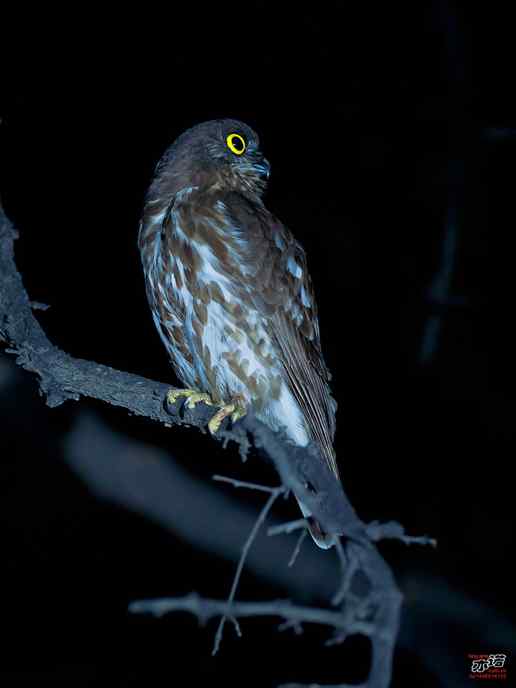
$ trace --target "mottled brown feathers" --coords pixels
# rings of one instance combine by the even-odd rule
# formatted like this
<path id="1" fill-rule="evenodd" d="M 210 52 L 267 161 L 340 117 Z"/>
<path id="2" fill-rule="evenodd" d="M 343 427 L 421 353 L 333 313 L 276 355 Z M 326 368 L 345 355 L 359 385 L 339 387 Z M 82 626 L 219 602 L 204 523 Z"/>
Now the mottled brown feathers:
<path id="1" fill-rule="evenodd" d="M 330 378 L 321 351 L 316 302 L 304 252 L 289 230 L 267 211 L 261 199 L 267 165 L 259 151 L 257 135 L 242 123 L 231 121 L 216 121 L 186 132 L 165 154 L 147 196 L 139 238 L 139 245 L 146 277 L 147 292 L 154 319 L 178 376 L 187 387 L 196 386 L 221 402 L 242 397 L 273 429 L 285 427 L 294 441 L 303 444 L 312 439 L 318 443 L 332 470 L 337 473 L 333 444 L 336 406 L 328 385 Z M 244 155 L 236 157 L 225 150 L 225 135 L 234 129 L 242 133 L 249 146 Z"/>

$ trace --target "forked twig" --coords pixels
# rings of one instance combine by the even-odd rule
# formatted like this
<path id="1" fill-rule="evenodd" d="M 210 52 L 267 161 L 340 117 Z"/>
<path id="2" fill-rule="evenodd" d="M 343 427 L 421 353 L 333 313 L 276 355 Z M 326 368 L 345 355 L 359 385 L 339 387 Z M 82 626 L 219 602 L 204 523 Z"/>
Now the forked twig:
<path id="1" fill-rule="evenodd" d="M 278 496 L 286 491 L 284 487 L 271 488 L 228 478 L 221 476 L 213 476 L 216 480 L 229 483 L 236 487 L 245 487 L 250 489 L 259 490 L 270 492 L 269 498 L 260 512 L 256 521 L 243 547 L 242 552 L 237 567 L 227 602 L 229 611 L 231 609 L 246 558 L 250 548 L 255 539 L 262 524 L 265 520 L 274 503 Z M 240 628 L 234 615 L 230 611 L 229 615 L 224 614 L 221 618 L 216 632 L 212 654 L 213 656 L 218 652 L 222 638 L 224 626 L 226 619 L 231 618 L 240 637 L 241 633 Z"/>

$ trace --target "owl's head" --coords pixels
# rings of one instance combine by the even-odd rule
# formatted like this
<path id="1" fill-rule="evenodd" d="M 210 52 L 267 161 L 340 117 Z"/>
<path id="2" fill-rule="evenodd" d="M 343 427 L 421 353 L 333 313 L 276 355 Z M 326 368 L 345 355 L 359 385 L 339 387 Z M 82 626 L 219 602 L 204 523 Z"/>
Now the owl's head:
<path id="1" fill-rule="evenodd" d="M 259 148 L 259 140 L 257 134 L 247 125 L 236 120 L 225 119 L 205 122 L 186 131 L 173 143 L 163 156 L 156 169 L 156 182 L 167 185 L 169 194 L 173 187 L 175 193 L 188 186 L 212 186 L 262 195 L 271 169 Z"/>

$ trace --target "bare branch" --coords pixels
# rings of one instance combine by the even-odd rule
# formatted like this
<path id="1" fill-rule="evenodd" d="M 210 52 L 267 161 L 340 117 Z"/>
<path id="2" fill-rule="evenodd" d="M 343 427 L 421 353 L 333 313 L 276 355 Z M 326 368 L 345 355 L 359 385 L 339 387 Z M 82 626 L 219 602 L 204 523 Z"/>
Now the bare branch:
<path id="1" fill-rule="evenodd" d="M 303 543 L 308 531 L 305 529 L 301 531 L 301 532 L 288 564 L 289 568 L 293 566 L 297 560 L 298 557 L 301 550 L 301 547 Z"/>
<path id="2" fill-rule="evenodd" d="M 273 488 L 266 486 L 254 483 L 243 481 L 238 480 L 228 477 L 220 475 L 213 475 L 212 478 L 215 481 L 220 482 L 224 482 L 230 484 L 235 487 L 239 488 L 243 488 L 270 493 L 275 493 L 278 488 Z"/>
<path id="3" fill-rule="evenodd" d="M 266 518 L 278 496 L 285 492 L 285 488 L 281 486 L 272 491 L 266 503 L 260 513 L 244 545 L 234 578 L 228 599 L 228 606 L 232 606 L 238 585 L 246 558 L 250 548 L 253 543 L 262 524 Z M 227 616 L 223 615 L 216 633 L 212 655 L 217 654 L 222 637 L 224 625 Z M 228 616 L 232 618 L 235 615 L 231 613 Z M 253 489 L 257 488 L 253 484 Z"/>
<path id="4" fill-rule="evenodd" d="M 243 618 L 261 616 L 268 616 L 279 617 L 289 622 L 308 623 L 323 625 L 338 629 L 342 628 L 353 633 L 359 633 L 369 636 L 374 633 L 374 625 L 366 622 L 357 622 L 353 628 L 346 624 L 341 613 L 328 609 L 293 605 L 290 600 L 275 600 L 267 602 L 240 602 L 215 600 L 201 597 L 194 592 L 186 596 L 167 598 L 135 601 L 130 604 L 129 611 L 140 614 L 151 614 L 158 617 L 174 612 L 189 612 L 194 615 L 204 624 L 210 619 L 216 617 L 228 617 Z"/>
<path id="5" fill-rule="evenodd" d="M 271 536 L 275 536 L 275 535 L 294 532 L 295 530 L 304 529 L 306 530 L 308 523 L 306 519 L 302 518 L 303 519 L 299 519 L 285 523 L 269 527 L 267 533 Z"/>
<path id="6" fill-rule="evenodd" d="M 292 491 L 311 512 L 326 532 L 346 537 L 346 558 L 349 568 L 339 589 L 339 598 L 343 603 L 343 610 L 309 610 L 285 617 L 322 623 L 321 618 L 332 619 L 332 626 L 347 633 L 362 633 L 369 636 L 372 642 L 372 663 L 368 680 L 368 688 L 384 688 L 390 684 L 393 651 L 398 633 L 401 597 L 391 572 L 371 541 L 384 533 L 380 527 L 369 528 L 359 519 L 340 485 L 315 446 L 299 447 L 292 444 L 283 433 L 274 432 L 249 412 L 242 420 L 229 430 L 224 430 L 224 440 L 232 439 L 238 443 L 241 452 L 247 452 L 250 434 L 255 446 L 263 450 L 273 463 L 280 477 L 283 486 L 272 492 L 244 547 L 228 602 L 195 603 L 203 615 L 215 613 L 234 620 L 238 632 L 237 616 L 249 615 L 249 607 L 239 606 L 233 601 L 243 564 L 260 526 L 278 495 L 285 491 Z M 16 355 L 17 364 L 38 375 L 40 391 L 46 396 L 48 406 L 56 406 L 69 399 L 77 400 L 82 396 L 94 398 L 166 424 L 185 424 L 204 429 L 212 412 L 209 406 L 200 403 L 193 409 L 182 409 L 180 400 L 170 408 L 165 408 L 167 385 L 115 370 L 107 366 L 74 358 L 61 351 L 50 342 L 35 317 L 14 261 L 14 243 L 16 232 L 0 208 L 0 339 L 7 343 L 7 352 Z M 368 593 L 358 604 L 351 590 L 353 579 L 348 573 L 360 569 L 371 585 Z M 264 603 L 253 607 L 255 615 L 270 612 L 278 615 L 276 606 Z M 404 537 L 403 527 L 388 530 Z M 143 610 L 142 603 L 130 606 L 133 611 Z M 287 609 L 280 606 L 281 616 Z M 321 617 L 321 611 L 332 617 Z M 364 611 L 368 611 L 366 624 Z"/>
<path id="7" fill-rule="evenodd" d="M 437 540 L 428 536 L 406 536 L 404 527 L 399 522 L 391 521 L 385 523 L 381 523 L 377 521 L 373 521 L 367 525 L 367 533 L 371 540 L 376 542 L 382 539 L 396 539 L 408 545 L 413 544 L 417 544 L 426 546 L 429 545 L 435 547 L 437 546 Z"/>

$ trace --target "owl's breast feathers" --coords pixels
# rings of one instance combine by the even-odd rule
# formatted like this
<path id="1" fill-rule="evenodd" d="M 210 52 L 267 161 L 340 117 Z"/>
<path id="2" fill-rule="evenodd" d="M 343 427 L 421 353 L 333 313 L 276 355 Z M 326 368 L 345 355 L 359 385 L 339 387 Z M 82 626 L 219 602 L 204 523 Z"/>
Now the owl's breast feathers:
<path id="1" fill-rule="evenodd" d="M 329 375 L 321 351 L 316 303 L 304 252 L 288 229 L 268 212 L 259 198 L 237 192 L 189 187 L 178 193 L 170 206 L 156 198 L 147 202 L 140 229 L 139 244 L 146 278 L 147 292 L 155 323 L 166 346 L 177 374 L 186 385 L 209 392 L 215 400 L 222 401 L 239 395 L 252 404 L 258 416 L 274 428 L 286 427 L 293 440 L 302 445 L 315 439 L 333 472 L 337 473 L 333 444 L 336 404 L 329 390 Z"/>

